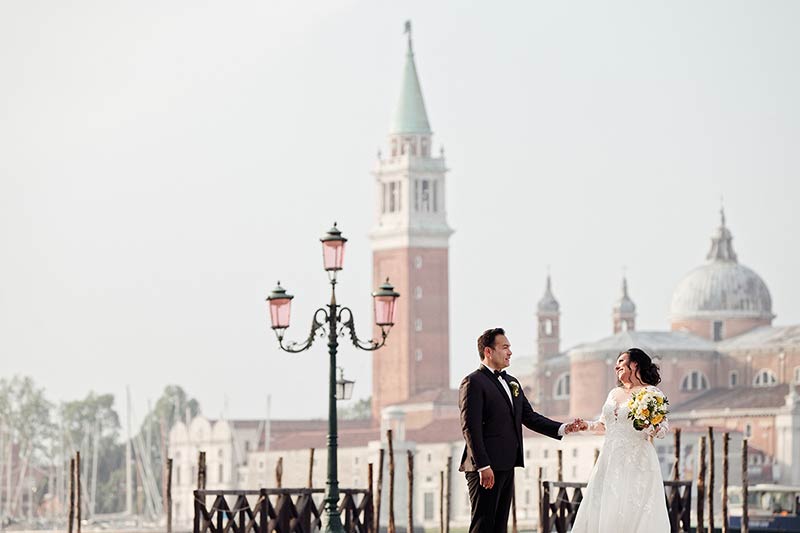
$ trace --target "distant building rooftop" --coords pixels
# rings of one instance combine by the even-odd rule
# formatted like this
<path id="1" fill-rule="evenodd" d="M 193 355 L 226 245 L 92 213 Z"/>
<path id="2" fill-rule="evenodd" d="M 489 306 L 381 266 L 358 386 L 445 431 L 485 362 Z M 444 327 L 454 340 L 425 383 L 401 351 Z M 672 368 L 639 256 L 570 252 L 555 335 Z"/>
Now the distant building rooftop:
<path id="1" fill-rule="evenodd" d="M 684 403 L 670 408 L 673 413 L 687 413 L 694 411 L 737 409 L 759 409 L 768 408 L 772 409 L 781 407 L 785 404 L 790 385 L 786 383 L 768 387 L 742 387 L 713 389 Z"/>
<path id="2" fill-rule="evenodd" d="M 777 349 L 800 346 L 800 325 L 772 327 L 774 326 L 765 326 L 759 327 L 741 335 L 721 341 L 717 344 L 719 351 L 731 351 L 745 349 Z"/>
<path id="3" fill-rule="evenodd" d="M 717 348 L 715 343 L 690 333 L 681 331 L 629 331 L 621 332 L 609 337 L 596 341 L 578 345 L 568 350 L 570 357 L 609 355 L 615 356 L 621 352 L 632 347 L 641 348 L 654 357 L 659 355 L 663 352 L 714 352 Z"/>

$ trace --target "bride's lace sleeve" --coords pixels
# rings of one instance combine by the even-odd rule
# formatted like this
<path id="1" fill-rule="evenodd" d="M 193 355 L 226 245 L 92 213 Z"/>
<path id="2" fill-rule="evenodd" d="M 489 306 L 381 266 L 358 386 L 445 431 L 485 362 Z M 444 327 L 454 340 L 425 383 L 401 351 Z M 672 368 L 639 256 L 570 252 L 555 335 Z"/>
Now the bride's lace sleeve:
<path id="1" fill-rule="evenodd" d="M 601 408 L 599 418 L 593 421 L 589 421 L 587 430 L 594 433 L 599 434 L 605 433 L 606 427 L 606 422 L 604 410 L 605 404 Z M 613 389 L 612 391 L 607 398 L 606 404 L 612 393 Z"/>
<path id="2" fill-rule="evenodd" d="M 605 419 L 603 414 L 596 420 L 587 422 L 588 426 L 588 431 L 598 434 L 602 434 L 605 433 Z"/>

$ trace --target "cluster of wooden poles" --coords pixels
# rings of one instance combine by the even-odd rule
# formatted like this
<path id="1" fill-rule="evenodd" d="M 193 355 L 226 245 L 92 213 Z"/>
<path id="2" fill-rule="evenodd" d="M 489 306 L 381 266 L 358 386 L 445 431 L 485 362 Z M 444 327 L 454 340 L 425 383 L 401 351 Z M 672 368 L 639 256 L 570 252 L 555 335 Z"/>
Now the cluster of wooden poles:
<path id="1" fill-rule="evenodd" d="M 699 443 L 696 484 L 697 488 L 696 517 L 696 533 L 715 532 L 714 498 L 716 461 L 715 463 L 715 433 L 713 427 L 709 426 L 706 436 L 700 436 Z M 725 533 L 729 531 L 728 489 L 729 483 L 729 447 L 730 435 L 726 431 L 722 436 L 723 440 L 721 511 L 722 518 L 721 531 Z M 749 533 L 748 486 L 748 440 L 743 438 L 741 450 L 741 496 L 742 500 L 741 533 Z M 678 480 L 680 472 L 680 447 L 681 429 L 676 429 L 674 433 L 675 445 L 675 462 L 673 472 L 674 479 Z M 707 522 L 705 518 L 707 504 Z"/>

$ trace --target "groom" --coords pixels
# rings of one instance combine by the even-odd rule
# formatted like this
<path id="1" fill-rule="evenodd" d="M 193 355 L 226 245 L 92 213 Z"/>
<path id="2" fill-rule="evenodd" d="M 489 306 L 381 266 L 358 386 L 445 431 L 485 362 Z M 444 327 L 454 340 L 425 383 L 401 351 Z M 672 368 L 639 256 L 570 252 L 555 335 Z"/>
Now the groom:
<path id="1" fill-rule="evenodd" d="M 521 424 L 534 431 L 556 439 L 582 428 L 584 421 L 577 419 L 569 425 L 554 421 L 534 411 L 526 398 L 518 381 L 502 370 L 510 365 L 510 343 L 502 328 L 494 328 L 485 331 L 478 339 L 478 350 L 482 365 L 463 379 L 459 389 L 459 405 L 462 430 L 466 443 L 459 470 L 466 473 L 471 509 L 470 533 L 506 533 L 514 480 L 514 467 L 524 467 Z"/>

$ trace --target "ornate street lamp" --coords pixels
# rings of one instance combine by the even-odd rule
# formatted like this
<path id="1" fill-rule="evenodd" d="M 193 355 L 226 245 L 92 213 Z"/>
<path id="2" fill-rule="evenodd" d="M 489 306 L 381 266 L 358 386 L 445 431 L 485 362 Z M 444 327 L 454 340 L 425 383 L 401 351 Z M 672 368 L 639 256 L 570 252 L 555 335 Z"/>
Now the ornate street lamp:
<path id="1" fill-rule="evenodd" d="M 313 315 L 310 333 L 304 341 L 284 343 L 284 334 L 290 323 L 291 296 L 279 283 L 267 298 L 272 327 L 276 334 L 281 349 L 287 352 L 296 353 L 309 349 L 317 337 L 323 337 L 327 329 L 329 360 L 329 401 L 328 468 L 322 530 L 327 533 L 344 533 L 338 506 L 339 499 L 337 457 L 337 416 L 336 399 L 347 399 L 351 396 L 354 382 L 344 379 L 341 372 L 338 381 L 336 375 L 336 360 L 339 336 L 343 336 L 346 329 L 354 346 L 360 350 L 373 351 L 384 346 L 390 329 L 394 323 L 395 304 L 399 295 L 387 279 L 373 294 L 375 321 L 381 332 L 381 339 L 364 341 L 356 336 L 352 310 L 336 303 L 335 289 L 337 272 L 342 269 L 346 239 L 335 224 L 321 239 L 324 269 L 328 272 L 331 289 L 331 299 L 329 304 L 316 310 Z"/>

